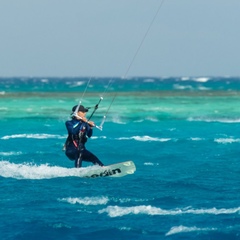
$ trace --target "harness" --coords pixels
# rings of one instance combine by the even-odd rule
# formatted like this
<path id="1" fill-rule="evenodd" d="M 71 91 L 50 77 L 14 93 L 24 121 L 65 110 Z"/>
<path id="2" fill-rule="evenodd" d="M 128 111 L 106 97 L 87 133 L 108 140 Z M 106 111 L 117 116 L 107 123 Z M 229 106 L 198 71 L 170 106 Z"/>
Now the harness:
<path id="1" fill-rule="evenodd" d="M 83 145 L 87 142 L 87 138 L 85 134 L 86 128 L 87 127 L 83 125 L 82 127 L 81 125 L 81 130 L 80 128 L 79 134 L 69 134 L 66 140 L 65 145 L 66 147 L 72 142 L 77 149 L 79 149 L 80 145 L 85 146 Z M 78 125 L 73 126 L 75 127 Z"/>

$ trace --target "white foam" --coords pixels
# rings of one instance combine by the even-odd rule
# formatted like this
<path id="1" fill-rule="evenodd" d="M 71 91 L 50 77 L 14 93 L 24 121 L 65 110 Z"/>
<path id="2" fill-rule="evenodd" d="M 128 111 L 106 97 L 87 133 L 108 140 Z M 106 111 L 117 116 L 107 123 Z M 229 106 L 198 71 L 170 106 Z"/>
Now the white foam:
<path id="1" fill-rule="evenodd" d="M 8 161 L 0 161 L 0 176 L 7 178 L 26 179 L 48 179 L 62 177 L 74 177 L 72 176 L 79 177 L 84 176 L 90 171 L 94 169 L 99 168 L 98 166 L 92 166 L 79 169 L 75 168 L 67 168 L 56 166 L 50 166 L 47 164 L 35 165 L 37 164 L 24 163 L 18 164 L 12 163 Z"/>
<path id="2" fill-rule="evenodd" d="M 229 123 L 238 123 L 240 122 L 240 118 L 235 119 L 225 118 L 202 118 L 194 117 L 190 117 L 186 120 L 189 121 L 196 121 L 211 122 Z"/>
<path id="3" fill-rule="evenodd" d="M 230 138 L 216 138 L 218 139 L 214 139 L 214 143 L 215 142 L 223 144 L 235 143 L 239 143 L 240 141 L 239 137 L 238 139 Z"/>
<path id="4" fill-rule="evenodd" d="M 182 77 L 181 80 L 184 81 L 188 81 L 192 78 L 188 77 Z"/>
<path id="5" fill-rule="evenodd" d="M 179 90 L 188 90 L 186 89 L 190 90 L 193 90 L 193 87 L 190 85 L 186 85 L 174 84 L 173 87 L 174 89 Z"/>
<path id="6" fill-rule="evenodd" d="M 69 197 L 67 198 L 57 199 L 62 202 L 66 202 L 72 204 L 91 205 L 105 205 L 107 204 L 109 200 L 108 197 L 91 197 L 77 198 L 77 197 L 75 198 Z"/>
<path id="7" fill-rule="evenodd" d="M 221 122 L 228 123 L 240 123 L 240 119 L 220 119 L 219 121 Z"/>
<path id="8" fill-rule="evenodd" d="M 202 82 L 203 83 L 208 81 L 212 78 L 206 77 L 181 77 L 181 81 L 191 81 Z"/>
<path id="9" fill-rule="evenodd" d="M 85 81 L 77 81 L 73 83 L 71 82 L 70 81 L 70 85 L 68 81 L 67 85 L 68 83 L 70 86 L 68 87 L 73 88 L 84 85 L 85 83 Z"/>
<path id="10" fill-rule="evenodd" d="M 144 165 L 153 166 L 155 164 L 151 162 L 147 162 L 145 163 L 144 164 Z"/>
<path id="11" fill-rule="evenodd" d="M 20 152 L 16 152 L 12 151 L 10 152 L 0 152 L 0 155 L 5 156 L 9 156 L 20 155 L 23 153 L 19 151 Z"/>
<path id="12" fill-rule="evenodd" d="M 151 117 L 147 117 L 145 120 L 153 122 L 158 122 L 159 120 L 157 118 Z"/>
<path id="13" fill-rule="evenodd" d="M 206 139 L 203 138 L 195 137 L 191 137 L 190 140 L 195 141 L 201 141 Z"/>
<path id="14" fill-rule="evenodd" d="M 41 82 L 46 83 L 50 82 L 49 81 L 48 79 L 41 79 Z"/>
<path id="15" fill-rule="evenodd" d="M 106 139 L 108 137 L 104 136 L 92 136 L 91 139 Z"/>
<path id="16" fill-rule="evenodd" d="M 195 226 L 193 227 L 188 227 L 180 225 L 181 226 L 175 226 L 170 229 L 171 230 L 164 235 L 167 236 L 172 235 L 180 233 L 192 232 L 197 231 L 197 232 L 202 231 L 213 231 L 218 229 L 214 228 L 199 228 Z"/>
<path id="17" fill-rule="evenodd" d="M 240 213 L 240 207 L 227 209 L 224 208 L 220 209 L 213 208 L 207 209 L 196 209 L 188 208 L 180 209 L 166 210 L 148 205 L 142 205 L 138 206 L 130 207 L 108 206 L 108 207 L 98 211 L 99 214 L 106 213 L 107 213 L 109 217 L 120 217 L 125 215 L 132 214 L 139 215 L 137 214 L 156 215 L 174 215 L 193 214 L 197 214 L 195 215 L 204 214 L 210 214 L 214 215 L 225 214 L 229 214 Z"/>
<path id="18" fill-rule="evenodd" d="M 210 91 L 211 89 L 212 88 L 208 88 L 203 86 L 198 86 L 197 89 L 203 91 Z"/>
<path id="19" fill-rule="evenodd" d="M 172 139 L 170 138 L 158 138 L 147 136 L 135 136 L 131 137 L 127 137 L 117 138 L 119 140 L 131 140 L 133 139 L 137 141 L 151 141 L 164 142 L 169 141 Z"/>
<path id="20" fill-rule="evenodd" d="M 206 82 L 210 80 L 210 78 L 208 77 L 199 77 L 195 78 L 192 78 L 193 81 L 200 82 Z"/>
<path id="21" fill-rule="evenodd" d="M 62 139 L 67 137 L 59 135 L 47 134 L 13 134 L 15 135 L 10 135 L 4 136 L 0 139 L 6 140 L 14 138 L 25 138 L 42 139 L 48 139 L 52 138 L 57 139 Z"/>
<path id="22" fill-rule="evenodd" d="M 144 119 L 141 119 L 137 120 L 133 121 L 133 122 L 140 123 L 144 121 Z"/>

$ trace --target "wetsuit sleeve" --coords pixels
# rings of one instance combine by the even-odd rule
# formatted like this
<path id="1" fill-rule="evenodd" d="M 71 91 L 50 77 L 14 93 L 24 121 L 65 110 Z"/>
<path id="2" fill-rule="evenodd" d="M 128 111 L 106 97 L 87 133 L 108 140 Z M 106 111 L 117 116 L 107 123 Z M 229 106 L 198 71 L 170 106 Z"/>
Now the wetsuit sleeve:
<path id="1" fill-rule="evenodd" d="M 79 133 L 79 129 L 81 124 L 78 122 L 74 123 L 71 121 L 67 121 L 65 124 L 68 131 L 68 134 L 75 135 Z"/>

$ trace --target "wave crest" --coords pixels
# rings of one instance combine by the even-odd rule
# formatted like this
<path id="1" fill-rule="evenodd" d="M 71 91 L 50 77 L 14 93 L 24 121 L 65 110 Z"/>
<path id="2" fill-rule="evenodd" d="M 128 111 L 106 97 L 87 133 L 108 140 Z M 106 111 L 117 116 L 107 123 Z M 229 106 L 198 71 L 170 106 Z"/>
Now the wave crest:
<path id="1" fill-rule="evenodd" d="M 134 136 L 130 137 L 122 137 L 117 139 L 120 140 L 133 140 L 131 139 L 138 141 L 153 141 L 164 142 L 169 141 L 172 139 L 170 138 L 159 138 L 147 136 Z"/>
<path id="2" fill-rule="evenodd" d="M 0 139 L 5 140 L 6 140 L 14 138 L 25 138 L 42 139 L 48 139 L 52 138 L 57 139 L 55 138 L 59 139 L 63 139 L 67 137 L 59 135 L 47 134 L 13 134 L 15 135 L 10 135 L 4 136 Z"/>
<path id="3" fill-rule="evenodd" d="M 109 200 L 108 197 L 88 197 L 80 198 L 74 197 L 76 198 L 69 197 L 67 198 L 57 199 L 61 202 L 66 202 L 71 204 L 75 204 L 90 205 L 105 205 L 107 204 Z"/>
<path id="4" fill-rule="evenodd" d="M 106 213 L 111 217 L 119 217 L 130 214 L 135 214 L 160 215 L 175 215 L 190 214 L 194 214 L 198 215 L 203 214 L 210 214 L 214 215 L 225 214 L 229 214 L 240 213 L 240 207 L 227 209 L 223 208 L 219 209 L 215 208 L 205 209 L 199 209 L 185 208 L 183 209 L 165 210 L 157 207 L 142 205 L 140 206 L 129 207 L 109 206 L 104 209 L 97 211 L 101 214 Z"/>
<path id="5" fill-rule="evenodd" d="M 197 232 L 202 231 L 213 231 L 218 229 L 214 228 L 200 228 L 193 226 L 195 227 L 188 227 L 180 225 L 181 226 L 175 226 L 170 229 L 171 230 L 164 235 L 167 236 L 176 234 L 186 232 L 184 233 L 188 232 L 192 232 L 197 231 Z"/>

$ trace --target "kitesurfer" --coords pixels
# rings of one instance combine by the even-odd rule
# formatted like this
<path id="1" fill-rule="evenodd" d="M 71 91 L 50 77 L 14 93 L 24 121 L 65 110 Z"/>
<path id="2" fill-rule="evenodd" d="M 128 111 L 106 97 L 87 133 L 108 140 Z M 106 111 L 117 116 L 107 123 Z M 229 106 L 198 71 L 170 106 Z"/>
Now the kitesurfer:
<path id="1" fill-rule="evenodd" d="M 87 120 L 86 116 L 86 112 L 88 112 L 88 108 L 86 108 L 82 105 L 77 105 L 72 108 L 72 119 L 68 121 L 67 120 L 65 124 L 68 132 L 68 137 L 65 144 L 65 153 L 68 158 L 73 161 L 75 161 L 75 167 L 79 169 L 82 165 L 82 161 L 91 162 L 95 165 L 98 165 L 103 166 L 103 163 L 92 153 L 85 148 L 85 144 L 87 141 L 87 139 L 91 137 L 93 132 L 93 127 L 95 126 L 94 122 L 90 121 Z"/>

